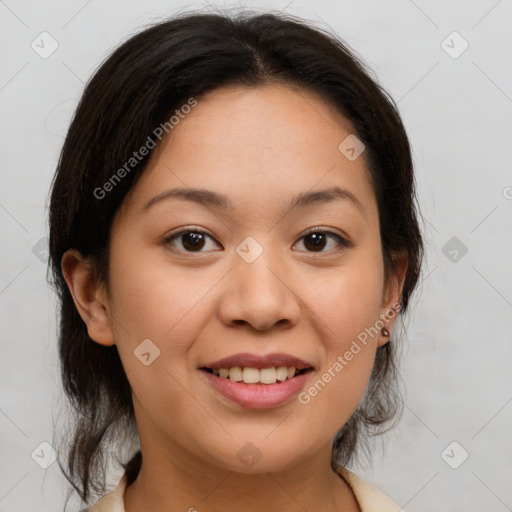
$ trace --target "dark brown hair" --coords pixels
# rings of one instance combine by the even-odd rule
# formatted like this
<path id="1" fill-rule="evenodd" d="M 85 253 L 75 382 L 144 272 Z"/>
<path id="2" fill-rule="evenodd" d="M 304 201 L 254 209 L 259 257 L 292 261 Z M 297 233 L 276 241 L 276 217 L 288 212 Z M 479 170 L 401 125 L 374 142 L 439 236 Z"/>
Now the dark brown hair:
<path id="1" fill-rule="evenodd" d="M 314 92 L 353 123 L 358 138 L 366 145 L 365 159 L 373 185 L 378 206 L 383 257 L 387 278 L 393 269 L 393 255 L 400 250 L 406 252 L 408 264 L 401 301 L 401 317 L 406 312 L 411 295 L 418 282 L 423 254 L 423 243 L 418 223 L 413 166 L 409 141 L 394 102 L 348 46 L 335 35 L 293 16 L 279 13 L 229 12 L 209 13 L 196 11 L 182 13 L 146 28 L 119 46 L 99 67 L 87 84 L 69 128 L 52 185 L 50 208 L 50 269 L 61 309 L 58 338 L 63 385 L 74 415 L 65 467 L 59 463 L 66 477 L 83 500 L 88 501 L 102 494 L 105 488 L 105 455 L 120 453 L 119 439 L 127 434 L 136 440 L 137 434 L 130 388 L 116 346 L 102 346 L 91 339 L 74 303 L 61 271 L 61 256 L 70 248 L 77 249 L 93 263 L 99 278 L 108 284 L 108 255 L 110 227 L 117 210 L 146 167 L 149 155 L 145 157 L 101 199 L 96 192 L 173 112 L 187 101 L 220 87 L 234 84 L 255 87 L 272 83 L 289 84 Z M 335 437 L 331 464 L 334 469 L 351 461 L 359 445 L 371 434 L 377 433 L 400 412 L 401 402 L 397 381 L 396 342 L 395 338 L 378 349 L 372 373 L 364 396 L 353 415 Z M 141 454 L 137 451 L 127 466 L 133 479 L 141 465 Z"/>

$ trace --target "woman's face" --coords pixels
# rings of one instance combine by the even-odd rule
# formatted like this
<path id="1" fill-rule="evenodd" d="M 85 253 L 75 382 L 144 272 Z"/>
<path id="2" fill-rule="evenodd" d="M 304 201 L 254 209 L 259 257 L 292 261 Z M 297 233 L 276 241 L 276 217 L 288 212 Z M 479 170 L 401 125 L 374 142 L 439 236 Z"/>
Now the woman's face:
<path id="1" fill-rule="evenodd" d="M 284 470 L 327 446 L 354 411 L 367 384 L 378 346 L 389 340 L 380 334 L 380 319 L 399 298 L 399 288 L 385 288 L 377 205 L 364 158 L 349 122 L 310 92 L 275 85 L 256 88 L 228 87 L 197 98 L 197 105 L 179 119 L 161 146 L 154 150 L 149 166 L 125 200 L 113 223 L 110 250 L 110 280 L 105 302 L 111 321 L 111 336 L 96 336 L 98 343 L 116 344 L 132 389 L 141 443 L 168 443 L 211 463 L 240 472 Z M 294 365 L 271 356 L 277 353 L 299 358 L 314 368 L 300 377 L 273 384 L 239 383 L 201 370 L 226 357 L 242 354 L 270 357 L 262 362 L 264 367 Z M 168 191 L 178 188 L 188 193 L 199 188 L 209 193 L 179 196 Z M 260 372 L 261 379 L 283 377 L 282 370 Z M 318 192 L 336 188 L 345 192 L 328 196 Z M 320 228 L 320 235 L 307 234 L 309 228 Z M 304 194 L 310 199 L 294 202 Z M 394 322 L 386 321 L 389 332 Z M 244 377 L 255 376 L 252 369 Z"/>

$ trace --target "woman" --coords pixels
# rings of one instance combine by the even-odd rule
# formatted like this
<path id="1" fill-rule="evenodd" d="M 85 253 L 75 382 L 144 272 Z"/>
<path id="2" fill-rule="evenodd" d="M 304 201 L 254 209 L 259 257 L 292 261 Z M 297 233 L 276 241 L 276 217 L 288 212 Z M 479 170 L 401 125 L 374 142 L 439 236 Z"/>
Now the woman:
<path id="1" fill-rule="evenodd" d="M 369 434 L 380 432 L 399 413 L 400 401 L 396 386 L 396 318 L 404 315 L 419 277 L 424 244 L 418 227 L 413 168 L 408 139 L 394 104 L 339 38 L 289 15 L 239 13 L 235 15 L 188 12 L 159 23 L 130 38 L 108 57 L 87 85 L 68 132 L 51 191 L 50 220 L 51 266 L 61 309 L 59 344 L 64 388 L 77 414 L 63 472 L 91 511 L 236 510 L 400 510 L 389 497 L 348 469 Z M 114 491 L 105 496 L 105 458 L 112 451 L 125 470 Z M 129 439 L 136 445 L 126 461 Z"/>

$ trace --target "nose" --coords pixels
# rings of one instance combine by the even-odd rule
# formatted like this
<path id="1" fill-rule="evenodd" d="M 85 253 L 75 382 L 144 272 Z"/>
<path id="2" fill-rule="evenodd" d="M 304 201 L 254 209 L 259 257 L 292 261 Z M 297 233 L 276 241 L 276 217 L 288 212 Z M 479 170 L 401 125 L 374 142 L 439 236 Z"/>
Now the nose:
<path id="1" fill-rule="evenodd" d="M 222 322 L 231 327 L 236 324 L 248 324 L 258 331 L 268 330 L 278 325 L 284 328 L 289 328 L 298 322 L 301 310 L 300 303 L 291 280 L 291 272 L 287 272 L 284 263 L 277 257 L 272 257 L 269 250 L 265 250 L 255 261 L 249 263 L 241 259 L 236 263 L 232 271 L 226 276 L 229 280 L 222 296 L 219 308 L 219 315 Z"/>

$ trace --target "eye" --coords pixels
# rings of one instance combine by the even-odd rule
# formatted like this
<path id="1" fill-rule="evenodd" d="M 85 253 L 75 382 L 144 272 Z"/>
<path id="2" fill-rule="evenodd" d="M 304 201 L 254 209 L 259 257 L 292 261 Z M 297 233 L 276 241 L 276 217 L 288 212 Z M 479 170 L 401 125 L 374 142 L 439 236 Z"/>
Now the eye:
<path id="1" fill-rule="evenodd" d="M 307 232 L 300 240 L 304 240 L 304 245 L 311 250 L 307 252 L 329 252 L 329 249 L 325 251 L 323 250 L 328 244 L 328 239 L 330 238 L 336 241 L 334 249 L 330 249 L 336 251 L 340 251 L 346 248 L 354 246 L 354 244 L 337 234 L 333 232 L 320 228 L 313 228 Z"/>
<path id="2" fill-rule="evenodd" d="M 340 251 L 346 248 L 354 246 L 354 244 L 337 234 L 331 231 L 316 227 L 309 230 L 300 240 L 304 240 L 304 244 L 308 251 L 322 253 L 329 252 L 329 250 Z M 183 230 L 168 237 L 164 241 L 165 245 L 171 245 L 174 249 L 185 252 L 206 252 L 201 250 L 207 245 L 206 239 L 214 240 L 207 232 L 199 228 Z M 329 239 L 335 239 L 334 248 L 324 250 L 327 245 Z M 176 241 L 180 242 L 181 248 L 174 245 Z"/>
<path id="3" fill-rule="evenodd" d="M 178 250 L 189 252 L 206 252 L 201 250 L 206 244 L 206 238 L 213 239 L 208 233 L 198 228 L 183 230 L 168 237 L 163 241 L 166 245 L 170 244 L 173 245 L 174 240 L 180 241 L 182 248 L 178 248 Z"/>

